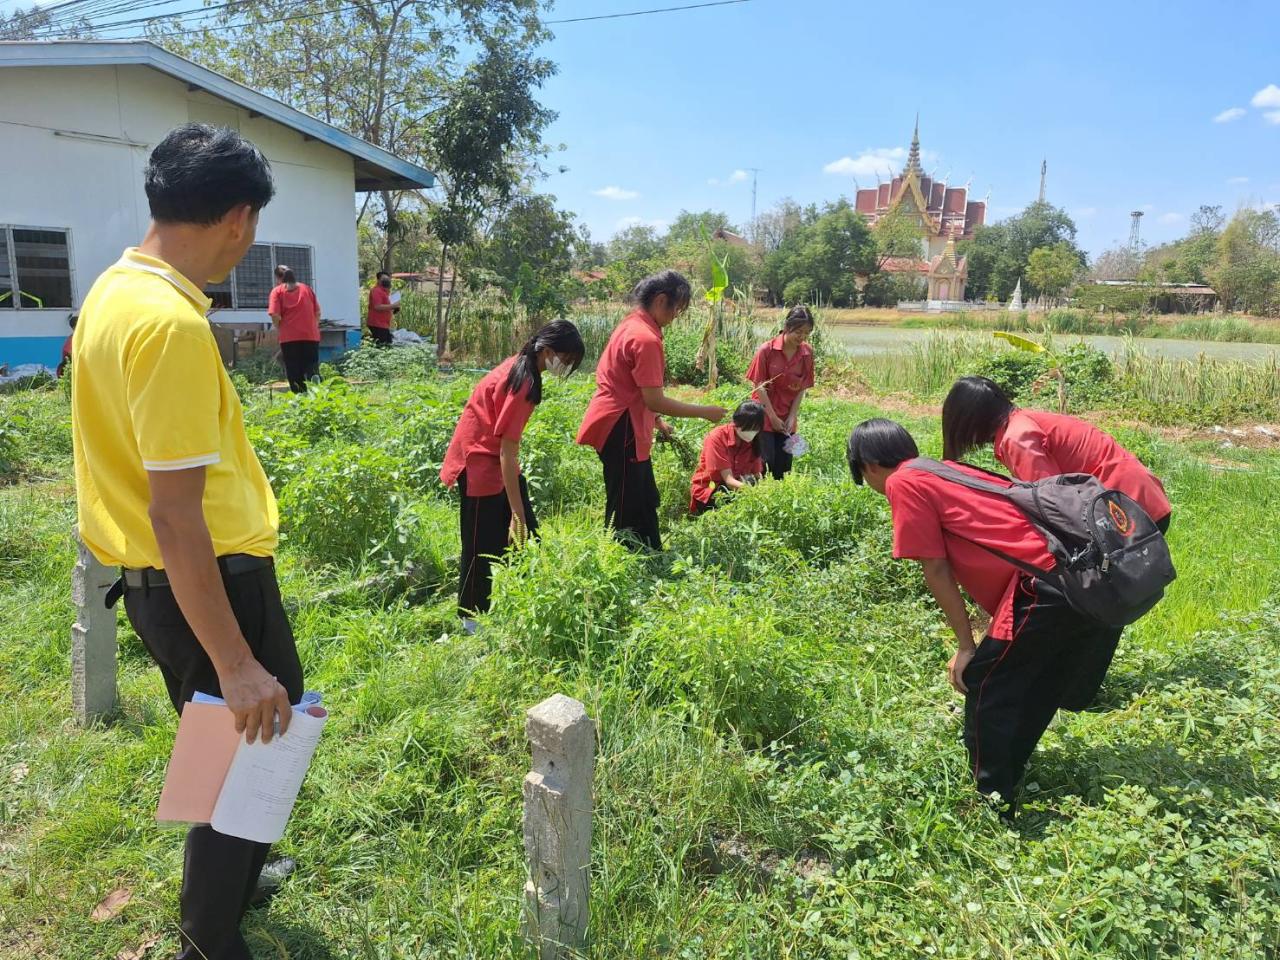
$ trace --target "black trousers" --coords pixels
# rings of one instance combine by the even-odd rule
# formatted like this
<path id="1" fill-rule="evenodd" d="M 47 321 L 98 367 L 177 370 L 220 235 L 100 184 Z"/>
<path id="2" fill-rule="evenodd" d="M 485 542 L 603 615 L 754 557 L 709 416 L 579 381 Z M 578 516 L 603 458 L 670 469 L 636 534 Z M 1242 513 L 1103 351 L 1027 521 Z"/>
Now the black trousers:
<path id="1" fill-rule="evenodd" d="M 239 928 L 269 850 L 269 845 L 227 836 L 207 826 L 196 826 L 187 833 L 181 899 L 182 960 L 251 960 L 252 956 Z M 169 587 L 127 589 L 124 600 L 128 618 L 161 671 L 173 706 L 179 713 L 197 690 L 220 697 L 221 687 L 211 662 L 186 622 Z M 300 701 L 303 691 L 303 675 L 292 632 L 281 599 L 273 567 L 223 578 L 233 613 L 253 655 L 285 688 L 292 703 Z"/>
<path id="2" fill-rule="evenodd" d="M 634 429 L 630 414 L 625 411 L 619 418 L 599 454 L 602 463 L 606 492 L 605 523 L 623 543 L 634 548 L 641 545 L 657 551 L 662 549 L 658 520 L 659 494 L 650 459 L 638 460 Z"/>
<path id="3" fill-rule="evenodd" d="M 512 514 L 505 490 L 497 494 L 476 497 L 467 495 L 465 470 L 457 479 L 461 498 L 460 521 L 461 546 L 458 606 L 459 616 L 466 617 L 489 611 L 492 585 L 492 565 L 509 547 L 509 530 Z M 524 476 L 519 477 L 519 488 L 530 536 L 536 534 L 537 522 Z"/>
<path id="4" fill-rule="evenodd" d="M 367 328 L 369 337 L 374 341 L 377 346 L 387 347 L 392 344 L 392 336 L 389 328 L 369 326 Z"/>
<path id="5" fill-rule="evenodd" d="M 1102 626 L 1072 610 L 1061 593 L 1047 582 L 1023 575 L 1019 578 L 1014 604 L 1014 636 L 1010 642 L 985 637 L 963 675 L 966 694 L 964 736 L 978 790 L 986 795 L 997 792 L 1012 810 L 1015 791 L 1034 748 L 1066 697 L 1073 695 L 1092 700 L 1098 688 L 1088 689 L 1090 682 L 1100 684 L 1106 671 L 1095 672 L 1105 649 L 1113 650 L 1120 631 Z"/>
<path id="6" fill-rule="evenodd" d="M 1118 647 L 1118 643 L 1124 628 L 1099 627 L 1104 632 L 1103 641 L 1080 652 L 1080 660 L 1075 683 L 1064 693 L 1061 706 L 1065 709 L 1075 711 L 1085 710 L 1094 703 Z M 1167 515 L 1156 523 L 1162 533 L 1167 533 L 1172 515 Z"/>
<path id="7" fill-rule="evenodd" d="M 761 457 L 770 475 L 776 480 L 781 480 L 792 469 L 793 461 L 793 456 L 784 450 L 783 446 L 790 435 L 768 431 L 762 431 L 759 435 Z"/>
<path id="8" fill-rule="evenodd" d="M 292 341 L 279 344 L 290 389 L 293 393 L 307 393 L 307 381 L 316 377 L 319 370 L 319 343 L 315 341 Z"/>

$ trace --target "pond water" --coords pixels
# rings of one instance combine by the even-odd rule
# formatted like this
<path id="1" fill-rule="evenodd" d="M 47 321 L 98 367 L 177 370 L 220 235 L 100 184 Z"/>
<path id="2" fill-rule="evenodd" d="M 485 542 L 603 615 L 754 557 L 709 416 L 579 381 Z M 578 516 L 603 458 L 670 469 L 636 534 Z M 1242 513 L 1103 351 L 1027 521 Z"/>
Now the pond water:
<path id="1" fill-rule="evenodd" d="M 1091 335 L 1084 336 L 1059 334 L 1054 337 L 1055 343 L 1068 345 L 1081 340 L 1112 355 L 1120 353 L 1128 341 L 1144 353 L 1176 359 L 1195 359 L 1202 354 L 1213 359 L 1265 362 L 1280 359 L 1280 344 L 1260 344 L 1191 340 L 1136 338 L 1128 339 L 1115 336 Z M 841 344 L 855 356 L 899 352 L 911 344 L 923 342 L 935 333 L 947 336 L 990 336 L 979 331 L 955 331 L 863 325 L 833 325 L 826 326 L 824 333 L 834 341 Z"/>

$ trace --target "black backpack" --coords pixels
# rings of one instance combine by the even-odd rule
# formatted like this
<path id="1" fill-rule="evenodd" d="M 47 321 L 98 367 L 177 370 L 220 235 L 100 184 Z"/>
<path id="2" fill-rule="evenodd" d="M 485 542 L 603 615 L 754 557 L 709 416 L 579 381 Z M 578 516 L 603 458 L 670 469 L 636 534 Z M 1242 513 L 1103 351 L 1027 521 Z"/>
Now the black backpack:
<path id="1" fill-rule="evenodd" d="M 1136 621 L 1156 604 L 1176 575 L 1164 536 L 1143 508 L 1123 493 L 1108 489 L 1093 475 L 1074 473 L 1049 477 L 1033 482 L 1015 481 L 1008 487 L 976 478 L 945 463 L 926 458 L 917 458 L 902 464 L 975 490 L 999 496 L 1013 503 L 1045 538 L 1057 565 L 1046 572 L 987 545 L 975 544 L 1031 575 L 1047 580 L 1062 592 L 1074 611 L 1108 626 L 1121 627 Z"/>

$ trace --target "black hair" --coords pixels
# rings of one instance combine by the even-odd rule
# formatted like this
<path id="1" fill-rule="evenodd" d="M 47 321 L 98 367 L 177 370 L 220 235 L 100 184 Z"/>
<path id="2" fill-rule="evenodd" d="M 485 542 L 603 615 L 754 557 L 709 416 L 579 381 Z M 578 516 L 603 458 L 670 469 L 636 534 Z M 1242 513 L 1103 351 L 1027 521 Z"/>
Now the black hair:
<path id="1" fill-rule="evenodd" d="M 585 353 L 585 345 L 575 325 L 567 320 L 558 320 L 541 327 L 522 347 L 508 375 L 506 384 L 508 391 L 514 394 L 527 386 L 526 400 L 536 405 L 542 400 L 542 385 L 541 372 L 538 367 L 537 354 L 542 350 L 549 347 L 558 354 L 567 354 L 571 356 L 570 372 L 575 371 L 581 363 Z"/>
<path id="2" fill-rule="evenodd" d="M 788 313 L 784 321 L 783 332 L 788 333 L 801 329 L 807 326 L 812 330 L 815 325 L 812 315 L 808 307 L 800 305 L 792 308 Z"/>
<path id="3" fill-rule="evenodd" d="M 68 315 L 68 322 L 69 326 L 73 331 L 76 327 L 78 322 L 79 316 L 78 312 L 74 312 Z"/>
<path id="4" fill-rule="evenodd" d="M 732 417 L 733 423 L 736 429 L 747 431 L 751 430 L 762 431 L 765 420 L 765 410 L 762 404 L 755 401 L 750 400 L 742 403 L 735 409 Z M 755 456 L 760 456 L 761 438 L 759 432 L 751 441 Z"/>
<path id="5" fill-rule="evenodd" d="M 665 295 L 670 305 L 677 310 L 687 307 L 691 300 L 692 291 L 688 280 L 675 270 L 664 270 L 646 277 L 638 282 L 629 295 L 629 302 L 636 304 L 647 310 L 660 295 Z"/>
<path id="6" fill-rule="evenodd" d="M 384 270 L 379 270 L 376 274 L 375 279 L 380 281 L 382 277 L 386 276 L 389 280 L 391 278 L 391 274 Z"/>
<path id="7" fill-rule="evenodd" d="M 1000 386 L 988 378 L 979 376 L 967 376 L 956 380 L 945 399 L 942 410 L 943 456 L 948 460 L 959 460 L 976 447 L 993 441 L 997 432 L 1016 407 Z"/>
<path id="8" fill-rule="evenodd" d="M 275 267 L 275 276 L 282 282 L 288 284 L 293 284 L 297 283 L 295 271 L 287 265 L 282 264 Z"/>
<path id="9" fill-rule="evenodd" d="M 919 456 L 918 447 L 909 432 L 898 423 L 884 418 L 872 418 L 859 423 L 852 431 L 847 444 L 847 460 L 851 475 L 856 484 L 863 484 L 863 466 L 870 464 L 891 468 Z"/>
<path id="10" fill-rule="evenodd" d="M 152 217 L 156 222 L 207 225 L 216 223 L 237 206 L 246 204 L 256 213 L 274 197 L 274 186 L 269 162 L 257 147 L 234 131 L 201 123 L 188 123 L 171 131 L 151 152 L 145 172 L 145 189 Z"/>

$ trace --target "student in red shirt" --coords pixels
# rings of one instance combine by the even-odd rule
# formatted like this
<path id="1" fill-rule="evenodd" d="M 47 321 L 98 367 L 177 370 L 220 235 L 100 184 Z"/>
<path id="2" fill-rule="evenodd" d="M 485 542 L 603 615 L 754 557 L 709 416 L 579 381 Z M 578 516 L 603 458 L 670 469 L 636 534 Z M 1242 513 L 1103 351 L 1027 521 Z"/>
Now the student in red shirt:
<path id="1" fill-rule="evenodd" d="M 1160 480 L 1112 437 L 1087 422 L 1071 416 L 1017 408 L 998 385 L 985 377 L 973 376 L 957 379 L 944 402 L 942 417 L 945 457 L 956 461 L 979 446 L 992 442 L 995 456 L 1019 480 L 1032 481 L 1067 473 L 1091 474 L 1108 488 L 1124 493 L 1139 504 L 1163 532 L 1167 532 L 1171 519 L 1171 506 Z M 1110 628 L 1108 642 L 1092 648 L 1093 664 L 1080 670 L 1078 686 L 1065 697 L 1064 706 L 1081 710 L 1094 700 L 1114 656 L 1123 629 Z"/>
<path id="2" fill-rule="evenodd" d="M 686 403 L 664 395 L 665 363 L 662 331 L 687 309 L 691 296 L 690 284 L 678 272 L 667 270 L 640 280 L 630 295 L 635 309 L 615 328 L 596 367 L 597 386 L 578 433 L 577 442 L 595 448 L 601 460 L 606 488 L 606 522 L 624 542 L 662 549 L 658 523 L 659 495 L 650 458 L 655 427 L 668 435 L 672 429 L 659 419 L 659 415 L 698 417 L 717 424 L 726 414 L 724 407 Z"/>
<path id="3" fill-rule="evenodd" d="M 760 435 L 765 419 L 765 411 L 762 405 L 753 401 L 741 403 L 734 413 L 732 422 L 715 427 L 705 437 L 698 465 L 691 482 L 690 513 L 696 516 L 715 507 L 715 495 L 722 489 L 736 490 L 759 480 L 764 468 L 760 453 Z"/>
<path id="4" fill-rule="evenodd" d="M 78 320 L 78 314 L 74 313 L 68 317 L 68 323 L 71 331 L 65 339 L 61 349 L 61 358 L 56 370 L 56 376 L 61 378 L 72 358 L 72 353 L 74 333 Z"/>
<path id="5" fill-rule="evenodd" d="M 537 522 L 518 458 L 521 436 L 535 406 L 542 400 L 542 372 L 566 377 L 579 367 L 586 350 L 577 328 L 569 321 L 556 321 L 541 328 L 517 353 L 484 376 L 474 389 L 457 424 L 439 476 L 446 487 L 457 485 L 461 498 L 460 525 L 462 543 L 458 601 L 459 614 L 468 632 L 475 632 L 475 614 L 489 610 L 492 561 L 514 543 L 518 545 L 537 530 Z"/>
<path id="6" fill-rule="evenodd" d="M 391 303 L 392 277 L 385 271 L 378 271 L 375 284 L 370 290 L 368 300 L 367 325 L 369 334 L 377 346 L 390 346 L 392 342 L 391 327 L 393 317 L 400 307 Z"/>
<path id="7" fill-rule="evenodd" d="M 786 440 L 796 432 L 798 412 L 805 392 L 814 385 L 814 361 L 812 349 L 807 342 L 814 329 L 814 322 L 808 307 L 796 306 L 787 314 L 781 334 L 760 346 L 747 372 L 747 379 L 758 387 L 752 396 L 764 406 L 766 414 L 764 430 L 761 439 L 762 456 L 774 479 L 782 479 L 792 466 L 792 455 L 783 448 Z"/>
<path id="8" fill-rule="evenodd" d="M 1029 576 L 990 551 L 997 550 L 1044 571 L 1056 565 L 1043 537 L 1011 502 L 996 495 L 973 490 L 909 466 L 919 452 L 911 435 L 893 420 L 873 419 L 857 425 L 848 440 L 847 457 L 853 479 L 885 495 L 891 507 L 894 536 L 893 557 L 920 561 L 929 588 L 955 635 L 959 646 L 947 667 L 950 684 L 966 697 L 965 740 L 979 792 L 1001 796 L 1005 818 L 1013 817 L 1015 790 L 1032 751 L 1074 683 L 1092 648 L 1106 641 L 1105 628 L 1075 612 L 1047 579 Z M 976 646 L 962 589 L 992 618 L 985 638 Z M 963 464 L 949 464 L 991 482 L 992 475 Z"/>
<path id="9" fill-rule="evenodd" d="M 956 380 L 944 403 L 942 417 L 945 458 L 959 460 L 976 447 L 992 443 L 996 459 L 1006 466 L 1016 479 L 1031 481 L 1066 473 L 1084 473 L 1094 476 L 1107 487 L 1123 493 L 1137 502 L 1165 533 L 1170 525 L 1171 507 L 1160 480 L 1114 438 L 1084 420 L 1066 415 L 1027 410 L 1015 406 L 1000 386 L 985 377 L 971 376 Z"/>
<path id="10" fill-rule="evenodd" d="M 276 285 L 269 295 L 268 312 L 274 325 L 278 328 L 281 352 L 290 389 L 294 393 L 307 393 L 307 381 L 318 376 L 320 334 L 319 330 L 320 308 L 315 293 L 308 285 L 298 282 L 293 269 L 283 264 L 275 268 Z"/>

